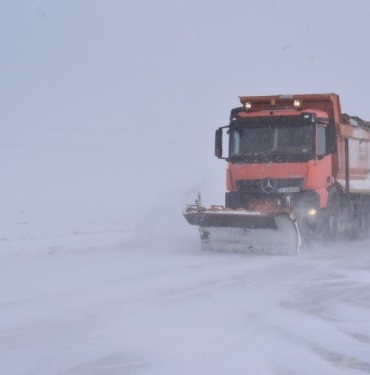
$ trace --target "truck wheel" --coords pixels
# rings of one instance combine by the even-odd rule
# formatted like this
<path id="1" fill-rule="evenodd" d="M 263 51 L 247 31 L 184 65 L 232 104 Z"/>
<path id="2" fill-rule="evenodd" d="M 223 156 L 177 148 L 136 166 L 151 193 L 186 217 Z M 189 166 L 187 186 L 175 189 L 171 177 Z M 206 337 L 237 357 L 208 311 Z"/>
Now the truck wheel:
<path id="1" fill-rule="evenodd" d="M 351 209 L 348 221 L 348 235 L 349 239 L 358 239 L 364 237 L 366 229 L 366 216 L 364 211 L 360 205 L 356 204 Z"/>
<path id="2" fill-rule="evenodd" d="M 328 206 L 326 210 L 325 219 L 326 223 L 323 227 L 326 232 L 326 237 L 332 241 L 336 241 L 341 230 L 342 222 L 342 218 L 341 208 L 340 197 L 338 193 L 333 193 L 329 199 Z"/>

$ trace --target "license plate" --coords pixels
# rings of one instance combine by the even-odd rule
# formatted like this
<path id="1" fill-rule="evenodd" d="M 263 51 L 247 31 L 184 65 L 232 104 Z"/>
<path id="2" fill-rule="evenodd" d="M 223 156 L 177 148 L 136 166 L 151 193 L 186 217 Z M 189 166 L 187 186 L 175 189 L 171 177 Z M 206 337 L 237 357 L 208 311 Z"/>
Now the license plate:
<path id="1" fill-rule="evenodd" d="M 285 187 L 283 188 L 278 188 L 277 191 L 281 193 L 290 193 L 299 192 L 300 190 L 300 188 L 298 187 Z"/>

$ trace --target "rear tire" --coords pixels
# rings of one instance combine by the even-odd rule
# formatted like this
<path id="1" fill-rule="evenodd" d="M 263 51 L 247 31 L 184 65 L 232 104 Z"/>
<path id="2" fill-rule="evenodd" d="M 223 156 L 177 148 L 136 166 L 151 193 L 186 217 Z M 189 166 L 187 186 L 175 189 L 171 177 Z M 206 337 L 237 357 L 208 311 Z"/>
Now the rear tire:
<path id="1" fill-rule="evenodd" d="M 341 230 L 341 199 L 339 193 L 335 192 L 330 196 L 328 206 L 325 212 L 325 220 L 328 222 L 323 227 L 327 232 L 327 237 L 332 241 L 336 241 Z"/>

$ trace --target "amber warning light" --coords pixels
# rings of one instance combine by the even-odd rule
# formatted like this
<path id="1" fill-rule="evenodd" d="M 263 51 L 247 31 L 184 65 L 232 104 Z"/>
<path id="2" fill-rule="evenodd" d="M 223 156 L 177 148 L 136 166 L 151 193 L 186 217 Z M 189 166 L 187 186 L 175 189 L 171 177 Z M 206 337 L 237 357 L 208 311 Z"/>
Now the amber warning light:
<path id="1" fill-rule="evenodd" d="M 250 111 L 252 109 L 252 105 L 251 102 L 245 102 L 244 105 L 244 107 L 246 111 Z"/>
<path id="2" fill-rule="evenodd" d="M 301 99 L 294 99 L 291 97 L 284 96 L 280 96 L 279 99 L 274 98 L 270 98 L 269 102 L 271 110 L 272 109 L 284 109 L 293 108 L 297 110 L 303 109 L 302 108 L 303 103 Z M 250 113 L 253 109 L 251 108 L 254 107 L 253 102 L 253 100 L 248 100 L 242 103 L 245 111 Z M 262 104 L 268 104 L 261 101 L 257 100 L 256 104 L 258 108 L 262 106 Z"/>
<path id="3" fill-rule="evenodd" d="M 299 99 L 295 99 L 293 103 L 295 109 L 300 109 L 302 105 L 302 103 Z"/>

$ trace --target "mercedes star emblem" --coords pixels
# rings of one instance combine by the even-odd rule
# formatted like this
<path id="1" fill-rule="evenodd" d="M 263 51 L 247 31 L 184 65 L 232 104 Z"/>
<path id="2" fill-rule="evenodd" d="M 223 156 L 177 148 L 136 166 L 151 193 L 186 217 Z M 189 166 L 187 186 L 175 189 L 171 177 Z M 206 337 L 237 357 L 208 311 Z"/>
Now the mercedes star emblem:
<path id="1" fill-rule="evenodd" d="M 270 178 L 267 178 L 263 180 L 261 184 L 262 191 L 269 194 L 275 191 L 276 189 L 276 183 L 274 179 Z"/>

